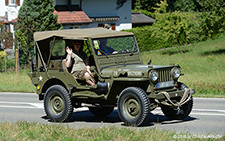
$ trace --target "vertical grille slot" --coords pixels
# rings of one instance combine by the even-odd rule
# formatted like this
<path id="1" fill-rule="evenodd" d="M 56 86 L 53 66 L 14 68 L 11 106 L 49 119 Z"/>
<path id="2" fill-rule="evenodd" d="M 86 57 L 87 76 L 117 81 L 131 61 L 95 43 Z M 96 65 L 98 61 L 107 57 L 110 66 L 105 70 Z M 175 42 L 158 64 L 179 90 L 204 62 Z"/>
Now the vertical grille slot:
<path id="1" fill-rule="evenodd" d="M 158 76 L 159 74 L 158 82 L 160 82 L 171 81 L 172 79 L 170 75 L 171 68 L 170 70 L 170 68 L 168 69 L 163 69 L 157 70 Z"/>

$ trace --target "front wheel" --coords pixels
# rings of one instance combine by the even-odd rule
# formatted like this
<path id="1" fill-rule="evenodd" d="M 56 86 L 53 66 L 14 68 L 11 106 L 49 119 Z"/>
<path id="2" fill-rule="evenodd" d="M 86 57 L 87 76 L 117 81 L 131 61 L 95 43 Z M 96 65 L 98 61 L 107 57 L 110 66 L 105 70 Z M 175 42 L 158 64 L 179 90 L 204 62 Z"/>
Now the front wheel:
<path id="1" fill-rule="evenodd" d="M 138 126 L 143 125 L 148 118 L 150 114 L 150 102 L 146 94 L 141 88 L 133 87 L 128 87 L 121 92 L 118 101 L 118 112 L 121 119 L 127 127 L 128 126 Z"/>
<path id="2" fill-rule="evenodd" d="M 167 117 L 173 120 L 180 120 L 184 119 L 189 115 L 192 110 L 193 106 L 193 100 L 192 95 L 190 99 L 187 103 L 186 103 L 180 107 L 175 109 L 173 107 L 167 106 L 161 106 L 162 111 L 166 117 Z M 186 90 L 184 89 L 188 88 L 185 84 L 181 83 L 178 83 L 179 86 L 181 90 Z M 178 99 L 176 100 L 178 101 L 182 98 Z"/>
<path id="3" fill-rule="evenodd" d="M 55 122 L 61 122 L 68 121 L 73 112 L 72 102 L 71 101 L 70 96 L 67 90 L 63 87 L 59 85 L 52 85 L 47 91 L 44 100 L 44 108 L 47 115 L 49 119 L 50 119 Z"/>

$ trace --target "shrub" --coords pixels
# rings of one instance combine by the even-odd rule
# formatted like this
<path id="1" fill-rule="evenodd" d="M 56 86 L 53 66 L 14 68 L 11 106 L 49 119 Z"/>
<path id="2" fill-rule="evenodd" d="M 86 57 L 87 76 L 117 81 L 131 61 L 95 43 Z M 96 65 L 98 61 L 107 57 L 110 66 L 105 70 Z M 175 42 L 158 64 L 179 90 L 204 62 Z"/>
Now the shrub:
<path id="1" fill-rule="evenodd" d="M 0 73 L 3 69 L 4 71 L 5 61 L 5 52 L 0 50 Z"/>
<path id="2" fill-rule="evenodd" d="M 195 42 L 196 38 L 191 34 L 192 31 L 194 26 L 193 22 L 195 19 L 195 14 L 191 13 L 171 12 L 173 13 L 162 13 L 164 14 L 159 13 L 155 13 L 156 18 L 156 22 L 151 26 L 140 27 L 131 29 L 126 31 L 133 32 L 135 35 L 141 51 L 146 51 L 163 48 L 174 46 L 187 44 L 193 42 Z"/>

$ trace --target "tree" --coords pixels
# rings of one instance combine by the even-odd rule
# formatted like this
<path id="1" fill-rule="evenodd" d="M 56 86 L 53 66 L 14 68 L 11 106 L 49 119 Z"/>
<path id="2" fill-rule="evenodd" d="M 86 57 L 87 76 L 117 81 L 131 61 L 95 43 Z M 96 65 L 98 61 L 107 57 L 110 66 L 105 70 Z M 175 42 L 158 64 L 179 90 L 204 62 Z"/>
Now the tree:
<path id="1" fill-rule="evenodd" d="M 146 10 L 151 12 L 155 12 L 154 11 L 153 7 L 156 7 L 156 4 L 160 2 L 160 0 L 133 0 L 132 3 L 132 9 L 139 10 Z"/>
<path id="2" fill-rule="evenodd" d="M 199 4 L 197 0 L 167 0 L 168 6 L 168 10 L 172 12 L 177 10 L 180 11 L 184 12 L 193 11 L 200 11 L 202 8 L 200 4 Z"/>
<path id="3" fill-rule="evenodd" d="M 37 31 L 57 30 L 62 28 L 61 24 L 57 23 L 57 15 L 53 15 L 54 10 L 53 1 L 54 0 L 24 0 L 22 7 L 20 8 L 17 22 L 16 31 L 16 37 L 18 41 L 20 48 L 20 64 L 28 64 L 29 57 L 30 58 L 33 54 L 33 45 L 34 47 L 33 38 L 33 33 Z"/>
<path id="4" fill-rule="evenodd" d="M 206 37 L 215 38 L 220 35 L 220 34 L 225 32 L 225 5 L 224 0 L 207 0 L 209 1 L 202 0 L 198 0 L 199 4 L 203 7 L 202 12 L 197 18 L 199 19 L 199 27 L 201 33 L 199 34 L 205 35 L 206 40 L 208 38 Z"/>

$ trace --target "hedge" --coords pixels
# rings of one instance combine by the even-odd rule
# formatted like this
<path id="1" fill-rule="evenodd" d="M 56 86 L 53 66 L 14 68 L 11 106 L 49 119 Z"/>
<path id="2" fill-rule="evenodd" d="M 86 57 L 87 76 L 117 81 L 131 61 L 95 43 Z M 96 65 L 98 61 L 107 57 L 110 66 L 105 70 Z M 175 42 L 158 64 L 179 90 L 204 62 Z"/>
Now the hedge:
<path id="1" fill-rule="evenodd" d="M 133 32 L 137 40 L 139 47 L 141 51 L 146 51 L 164 48 L 175 46 L 183 45 L 197 42 L 206 40 L 209 38 L 216 38 L 225 31 L 223 26 L 219 27 L 216 31 L 218 32 L 208 32 L 216 28 L 215 27 L 210 25 L 214 24 L 216 25 L 220 24 L 224 25 L 224 21 L 221 22 L 223 23 L 217 23 L 222 21 L 216 20 L 215 21 L 211 20 L 209 20 L 210 16 L 204 16 L 209 14 L 210 13 L 206 13 L 192 12 L 184 13 L 177 11 L 173 12 L 167 13 L 155 13 L 156 22 L 151 26 L 147 26 L 134 28 L 126 31 L 131 32 Z M 225 16 L 223 15 L 224 16 L 219 18 L 221 19 Z M 208 24 L 205 22 L 209 22 Z"/>

